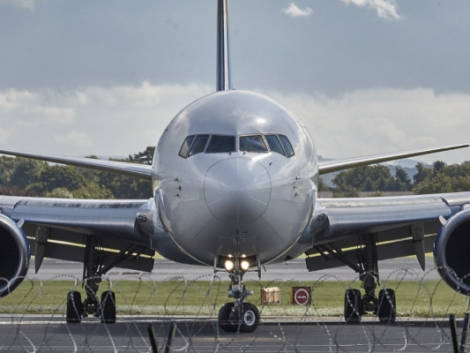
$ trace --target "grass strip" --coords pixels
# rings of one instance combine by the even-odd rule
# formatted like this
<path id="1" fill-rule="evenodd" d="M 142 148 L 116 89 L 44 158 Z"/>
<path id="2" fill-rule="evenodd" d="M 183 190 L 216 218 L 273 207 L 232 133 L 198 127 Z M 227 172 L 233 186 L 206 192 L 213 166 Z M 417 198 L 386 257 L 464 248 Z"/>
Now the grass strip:
<path id="1" fill-rule="evenodd" d="M 111 289 L 116 293 L 118 313 L 136 315 L 216 315 L 221 305 L 231 300 L 227 298 L 228 281 L 163 281 L 159 282 L 122 280 L 113 282 L 103 282 L 99 291 Z M 360 282 L 327 281 L 317 282 L 277 281 L 273 282 L 259 281 L 247 281 L 245 286 L 255 292 L 248 300 L 257 305 L 263 315 L 288 316 L 342 316 L 344 305 L 344 293 L 347 288 L 360 288 Z M 458 294 L 441 281 L 388 281 L 385 286 L 396 290 L 398 317 L 446 317 L 449 313 L 462 314 L 467 311 L 467 297 Z M 0 314 L 30 314 L 62 315 L 65 311 L 66 295 L 69 290 L 80 290 L 83 300 L 85 292 L 81 285 L 76 286 L 74 281 L 60 280 L 42 282 L 34 280 L 26 280 L 11 294 L 0 299 Z M 293 286 L 312 286 L 313 299 L 310 307 L 290 305 L 290 293 Z M 281 303 L 262 306 L 260 302 L 260 290 L 265 287 L 279 287 L 281 292 Z"/>

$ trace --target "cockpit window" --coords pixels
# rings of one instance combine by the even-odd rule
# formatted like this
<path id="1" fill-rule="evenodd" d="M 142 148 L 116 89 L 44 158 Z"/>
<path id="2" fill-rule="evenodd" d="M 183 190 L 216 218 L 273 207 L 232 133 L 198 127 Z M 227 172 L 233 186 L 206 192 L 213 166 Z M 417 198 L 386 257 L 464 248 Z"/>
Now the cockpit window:
<path id="1" fill-rule="evenodd" d="M 204 151 L 206 145 L 209 138 L 209 135 L 197 135 L 192 145 L 190 150 L 189 155 L 190 156 L 200 153 Z"/>
<path id="2" fill-rule="evenodd" d="M 189 153 L 190 148 L 194 140 L 195 136 L 193 135 L 189 136 L 184 140 L 184 141 L 179 152 L 179 155 L 184 158 L 187 158 Z"/>
<path id="3" fill-rule="evenodd" d="M 236 151 L 236 136 L 222 135 L 190 135 L 186 137 L 180 149 L 179 154 L 182 158 L 187 158 L 202 152 L 211 153 L 230 153 Z M 293 148 L 287 137 L 284 135 L 268 134 L 270 135 L 251 135 L 239 137 L 239 148 L 240 152 L 245 152 L 266 153 L 270 151 L 278 153 L 291 158 L 294 154 Z"/>
<path id="4" fill-rule="evenodd" d="M 270 149 L 271 149 L 272 152 L 276 152 L 283 155 L 286 155 L 281 144 L 277 135 L 265 135 L 267 141 Z"/>
<path id="5" fill-rule="evenodd" d="M 235 137 L 233 136 L 216 135 L 212 135 L 208 146 L 206 150 L 206 153 L 223 153 L 234 152 L 235 150 Z"/>
<path id="6" fill-rule="evenodd" d="M 263 138 L 261 135 L 255 135 L 251 136 L 241 136 L 239 140 L 240 146 L 240 151 L 245 152 L 268 152 L 268 150 Z"/>
<path id="7" fill-rule="evenodd" d="M 291 144 L 290 143 L 287 137 L 283 135 L 279 135 L 280 138 L 282 143 L 287 154 L 287 157 L 291 157 L 294 155 L 294 151 Z"/>

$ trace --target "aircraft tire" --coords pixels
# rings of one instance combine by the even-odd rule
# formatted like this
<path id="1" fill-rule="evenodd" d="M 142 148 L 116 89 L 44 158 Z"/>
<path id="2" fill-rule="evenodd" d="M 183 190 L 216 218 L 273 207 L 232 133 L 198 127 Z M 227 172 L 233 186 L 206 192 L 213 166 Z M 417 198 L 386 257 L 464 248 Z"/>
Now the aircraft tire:
<path id="1" fill-rule="evenodd" d="M 361 314 L 362 310 L 361 294 L 358 289 L 347 289 L 345 293 L 344 306 L 344 312 L 345 322 L 348 324 L 358 324 L 361 320 Z"/>
<path id="2" fill-rule="evenodd" d="M 235 303 L 231 302 L 229 303 L 225 303 L 220 309 L 218 315 L 218 322 L 219 326 L 223 331 L 228 332 L 235 332 L 237 329 L 237 327 L 230 318 L 231 317 L 234 304 Z"/>
<path id="3" fill-rule="evenodd" d="M 396 302 L 395 291 L 392 289 L 382 289 L 379 293 L 378 302 L 377 315 L 381 323 L 390 324 L 395 323 L 396 319 Z"/>
<path id="4" fill-rule="evenodd" d="M 245 332 L 254 332 L 256 329 L 259 323 L 260 318 L 260 314 L 259 311 L 255 305 L 250 303 L 243 303 L 243 311 L 241 319 L 240 331 Z"/>
<path id="5" fill-rule="evenodd" d="M 112 324 L 116 322 L 116 308 L 115 293 L 112 291 L 104 291 L 101 296 L 101 322 L 104 323 L 108 324 Z"/>
<path id="6" fill-rule="evenodd" d="M 71 291 L 67 293 L 66 314 L 66 323 L 80 323 L 82 318 L 83 310 L 83 305 L 81 300 L 81 296 L 80 292 L 76 291 Z"/>

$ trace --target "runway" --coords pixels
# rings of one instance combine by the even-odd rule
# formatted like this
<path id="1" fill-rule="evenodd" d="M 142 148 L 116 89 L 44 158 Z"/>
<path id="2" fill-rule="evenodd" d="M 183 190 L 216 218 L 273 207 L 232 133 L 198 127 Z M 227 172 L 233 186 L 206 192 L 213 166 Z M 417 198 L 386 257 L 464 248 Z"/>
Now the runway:
<path id="1" fill-rule="evenodd" d="M 215 320 L 176 320 L 176 329 L 171 352 L 331 352 L 448 352 L 452 350 L 448 325 L 445 321 L 402 321 L 390 326 L 367 322 L 359 325 L 346 325 L 342 322 L 332 321 L 297 323 L 281 322 L 262 323 L 254 333 L 226 333 L 219 330 Z M 0 352 L 111 352 L 151 352 L 147 329 L 152 324 L 157 337 L 159 352 L 163 352 L 171 325 L 169 321 L 161 321 L 154 318 L 142 318 L 137 321 L 133 319 L 125 319 L 113 325 L 102 325 L 95 321 L 78 324 L 65 324 L 57 320 L 46 320 L 39 318 L 18 317 L 11 319 L 0 319 Z"/>
<path id="2" fill-rule="evenodd" d="M 163 259 L 157 259 L 152 273 L 144 273 L 117 268 L 113 269 L 105 275 L 113 280 L 130 279 L 136 279 L 141 278 L 156 281 L 160 281 L 177 278 L 187 280 L 209 280 L 214 272 L 210 267 L 186 265 Z M 355 280 L 359 277 L 353 270 L 347 267 L 311 272 L 307 271 L 304 258 L 283 263 L 268 265 L 262 271 L 262 279 L 268 281 L 281 280 L 314 281 L 324 278 L 334 280 L 343 280 L 348 281 Z M 434 263 L 432 257 L 426 257 L 426 272 L 422 272 L 415 257 L 403 258 L 379 262 L 380 274 L 382 279 L 404 278 L 409 280 L 430 279 L 440 279 L 439 274 L 434 269 Z M 49 259 L 45 259 L 43 264 L 38 274 L 33 273 L 34 264 L 31 264 L 28 278 L 34 278 L 42 280 L 48 280 L 70 278 L 82 278 L 83 264 Z M 245 275 L 245 280 L 256 280 L 259 276 L 254 272 L 250 272 Z M 220 274 L 222 280 L 228 279 L 225 273 Z"/>

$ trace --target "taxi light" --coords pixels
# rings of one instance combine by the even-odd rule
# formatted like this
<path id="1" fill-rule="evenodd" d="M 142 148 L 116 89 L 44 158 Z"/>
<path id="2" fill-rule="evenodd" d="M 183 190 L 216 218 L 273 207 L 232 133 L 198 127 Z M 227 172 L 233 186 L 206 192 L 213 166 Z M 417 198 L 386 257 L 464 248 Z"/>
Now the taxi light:
<path id="1" fill-rule="evenodd" d="M 232 260 L 228 259 L 226 261 L 225 259 L 224 265 L 225 269 L 229 272 L 233 270 L 234 268 L 234 262 Z"/>
<path id="2" fill-rule="evenodd" d="M 245 260 L 243 260 L 240 262 L 240 266 L 243 271 L 247 271 L 249 269 L 250 265 L 249 261 Z"/>

